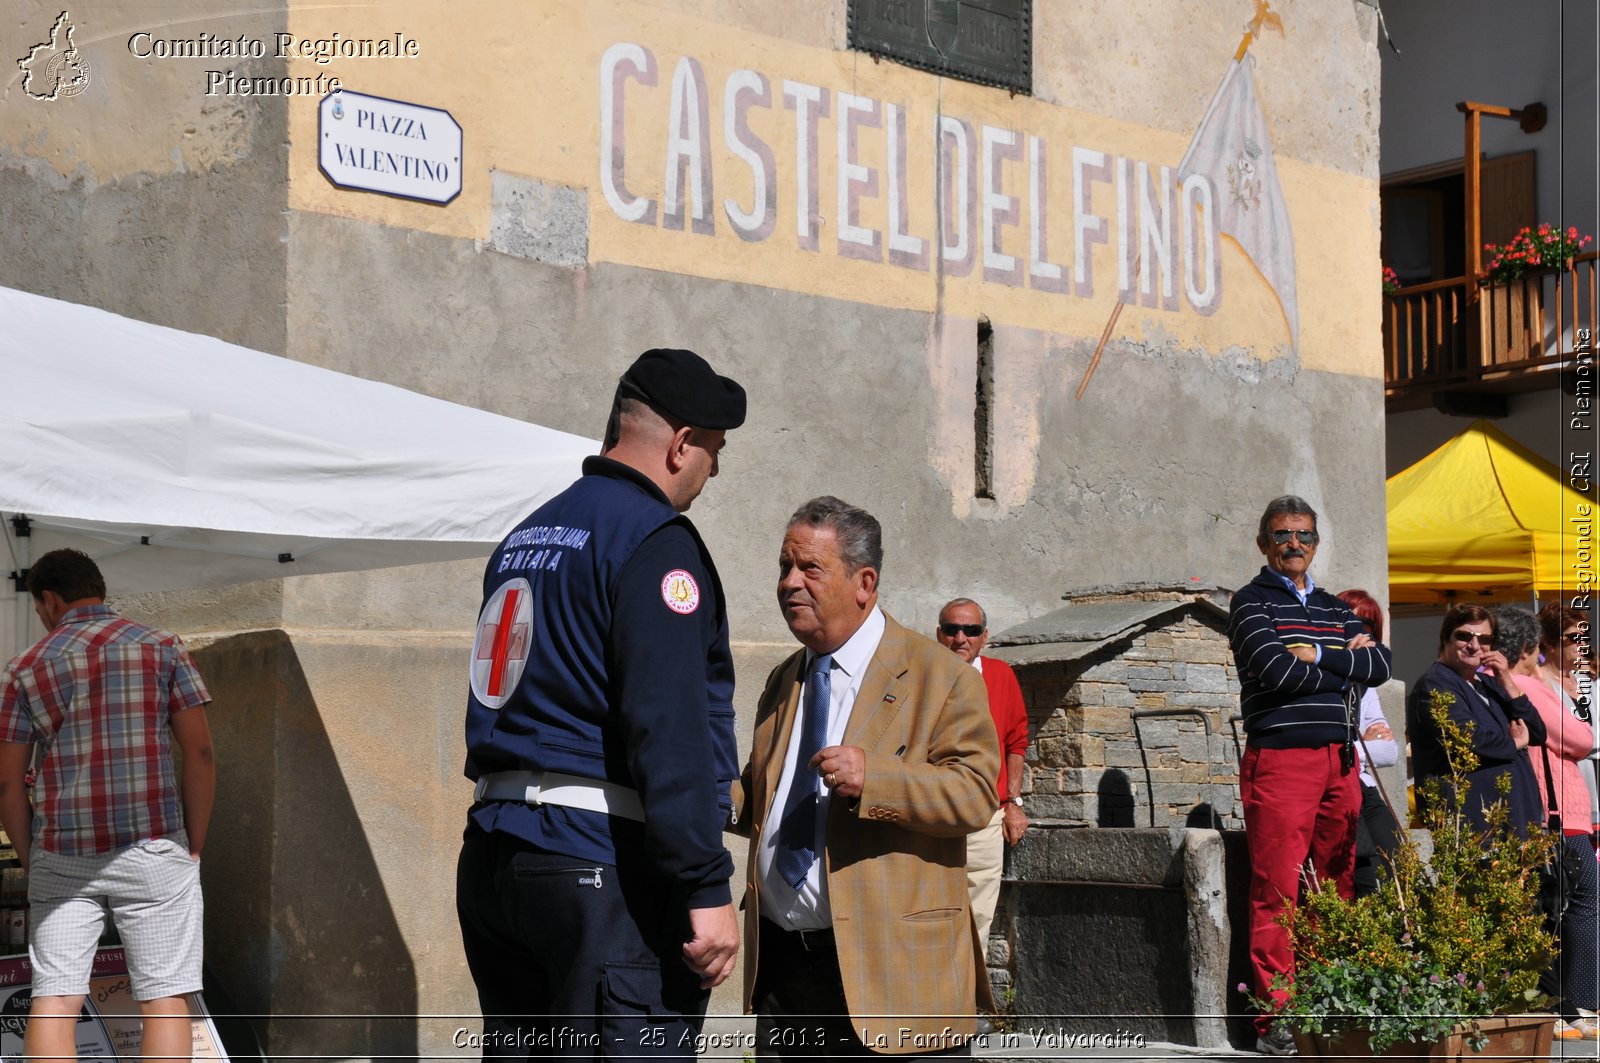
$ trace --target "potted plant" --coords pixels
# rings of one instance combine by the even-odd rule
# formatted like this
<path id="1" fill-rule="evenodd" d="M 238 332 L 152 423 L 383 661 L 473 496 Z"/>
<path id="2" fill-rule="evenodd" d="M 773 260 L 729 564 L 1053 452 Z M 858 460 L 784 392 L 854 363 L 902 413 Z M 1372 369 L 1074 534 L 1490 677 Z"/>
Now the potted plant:
<path id="1" fill-rule="evenodd" d="M 1485 244 L 1487 261 L 1482 281 L 1486 284 L 1508 284 L 1530 275 L 1561 269 L 1593 239 L 1590 235 L 1581 236 L 1574 226 L 1564 230 L 1542 222 L 1537 228 L 1525 227 L 1505 245 Z"/>
<path id="2" fill-rule="evenodd" d="M 1571 227 L 1564 229 L 1542 222 L 1537 228 L 1524 227 L 1505 245 L 1485 244 L 1485 267 L 1480 279 L 1484 287 L 1480 304 L 1481 328 L 1487 343 L 1486 358 L 1488 366 L 1533 359 L 1544 353 L 1545 314 L 1542 275 L 1564 269 L 1592 238 Z"/>
<path id="3" fill-rule="evenodd" d="M 1345 900 L 1332 888 L 1312 888 L 1304 904 L 1284 916 L 1297 957 L 1294 978 L 1277 980 L 1272 989 L 1287 994 L 1277 1013 L 1294 1030 L 1301 1056 L 1330 1058 L 1400 1055 L 1457 1059 L 1491 1047 L 1494 1057 L 1539 1060 L 1550 1054 L 1555 1015 L 1529 1015 L 1547 1005 L 1537 982 L 1551 955 L 1553 939 L 1535 910 L 1540 873 L 1554 845 L 1546 831 L 1533 830 L 1525 840 L 1507 828 L 1504 801 L 1491 806 L 1486 833 L 1475 829 L 1464 814 L 1468 774 L 1478 766 L 1469 731 L 1456 726 L 1446 715 L 1454 695 L 1434 693 L 1430 709 L 1440 731 L 1450 766 L 1449 786 L 1433 779 L 1424 789 L 1424 821 L 1434 837 L 1431 859 L 1425 861 L 1413 840 L 1404 834 L 1377 894 Z"/>

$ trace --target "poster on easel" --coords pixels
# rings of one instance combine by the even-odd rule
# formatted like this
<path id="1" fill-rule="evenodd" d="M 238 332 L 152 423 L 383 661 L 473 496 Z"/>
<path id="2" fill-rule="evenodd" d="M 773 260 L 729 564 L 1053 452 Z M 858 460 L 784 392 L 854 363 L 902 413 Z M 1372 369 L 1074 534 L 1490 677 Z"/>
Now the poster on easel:
<path id="1" fill-rule="evenodd" d="M 92 970 L 89 991 L 76 1027 L 79 1063 L 113 1063 L 139 1059 L 141 1046 L 141 1019 L 127 971 L 125 951 L 120 947 L 98 949 Z M 23 1063 L 23 1041 L 31 1000 L 32 967 L 26 956 L 0 957 L 0 1063 Z M 188 996 L 192 1018 L 193 1059 L 207 1063 L 228 1063 L 228 1057 L 199 993 Z"/>

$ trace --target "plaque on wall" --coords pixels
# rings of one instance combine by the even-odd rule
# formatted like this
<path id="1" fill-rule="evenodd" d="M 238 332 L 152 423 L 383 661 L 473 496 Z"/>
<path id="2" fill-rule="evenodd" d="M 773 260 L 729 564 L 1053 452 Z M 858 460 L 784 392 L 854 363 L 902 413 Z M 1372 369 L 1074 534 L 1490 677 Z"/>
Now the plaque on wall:
<path id="1" fill-rule="evenodd" d="M 849 47 L 885 57 L 938 74 L 1031 94 L 1032 0 L 848 0 Z"/>
<path id="2" fill-rule="evenodd" d="M 342 89 L 324 96 L 319 105 L 319 168 L 334 185 L 446 205 L 459 196 L 462 186 L 463 130 L 449 111 Z"/>

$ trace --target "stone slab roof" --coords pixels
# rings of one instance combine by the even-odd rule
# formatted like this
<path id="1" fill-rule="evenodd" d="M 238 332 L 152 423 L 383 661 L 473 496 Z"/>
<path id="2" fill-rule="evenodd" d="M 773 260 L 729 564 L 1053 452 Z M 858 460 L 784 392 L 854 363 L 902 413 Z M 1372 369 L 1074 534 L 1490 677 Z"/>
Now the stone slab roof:
<path id="1" fill-rule="evenodd" d="M 1068 662 L 1086 657 L 1106 645 L 1157 624 L 1172 613 L 1193 610 L 1225 622 L 1228 614 L 1227 593 L 1213 586 L 1192 584 L 1175 587 L 1170 585 L 1132 584 L 1097 588 L 1068 594 L 1069 604 L 992 636 L 984 651 L 1011 664 Z"/>

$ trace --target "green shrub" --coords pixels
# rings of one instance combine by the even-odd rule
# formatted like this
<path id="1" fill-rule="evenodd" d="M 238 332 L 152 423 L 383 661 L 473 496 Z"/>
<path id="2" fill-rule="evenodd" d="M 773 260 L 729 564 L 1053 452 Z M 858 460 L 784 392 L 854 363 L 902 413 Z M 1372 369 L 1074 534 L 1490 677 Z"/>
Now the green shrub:
<path id="1" fill-rule="evenodd" d="M 1536 1010 L 1547 1003 L 1536 986 L 1555 944 L 1535 909 L 1540 870 L 1555 844 L 1546 830 L 1532 829 L 1525 840 L 1507 826 L 1509 778 L 1501 776 L 1501 799 L 1488 806 L 1486 831 L 1477 831 L 1464 814 L 1469 774 L 1479 766 L 1472 748 L 1472 727 L 1459 727 L 1447 717 L 1454 695 L 1436 690 L 1429 705 L 1449 763 L 1449 784 L 1432 779 L 1423 791 L 1424 822 L 1433 835 L 1432 861 L 1424 862 L 1413 840 L 1404 833 L 1375 895 L 1345 900 L 1330 883 L 1316 882 L 1302 905 L 1283 914 L 1297 960 L 1294 979 L 1279 977 L 1271 988 L 1288 995 L 1278 1012 L 1294 1031 L 1332 1035 L 1355 1030 L 1368 1030 L 1374 1054 L 1396 1043 L 1437 1041 L 1462 1024 L 1475 1050 L 1484 1042 L 1474 1020 L 1496 1014 Z M 1253 1002 L 1271 1012 L 1272 1000 Z"/>

